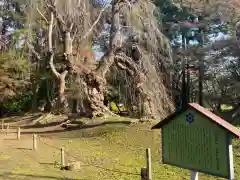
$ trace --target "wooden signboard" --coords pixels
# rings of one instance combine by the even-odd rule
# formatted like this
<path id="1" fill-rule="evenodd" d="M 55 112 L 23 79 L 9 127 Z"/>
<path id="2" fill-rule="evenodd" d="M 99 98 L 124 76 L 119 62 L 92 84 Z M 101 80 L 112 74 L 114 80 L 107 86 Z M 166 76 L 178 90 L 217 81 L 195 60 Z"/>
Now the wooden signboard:
<path id="1" fill-rule="evenodd" d="M 231 141 L 233 137 L 240 137 L 240 131 L 236 128 L 211 112 L 197 104 L 193 103 L 181 111 L 174 114 L 157 124 L 151 129 L 162 128 L 162 159 L 163 163 L 176 166 L 197 172 L 201 172 L 212 175 L 229 179 L 234 179 L 233 157 Z"/>

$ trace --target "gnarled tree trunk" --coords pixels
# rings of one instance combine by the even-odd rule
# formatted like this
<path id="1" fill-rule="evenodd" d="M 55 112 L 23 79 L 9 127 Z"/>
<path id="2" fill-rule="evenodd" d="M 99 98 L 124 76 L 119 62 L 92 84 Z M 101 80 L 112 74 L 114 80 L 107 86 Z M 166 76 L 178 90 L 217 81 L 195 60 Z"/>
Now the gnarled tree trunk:
<path id="1" fill-rule="evenodd" d="M 91 117 L 102 116 L 107 114 L 110 115 L 115 115 L 108 108 L 108 107 L 104 105 L 104 99 L 106 91 L 107 84 L 106 79 L 106 75 L 110 68 L 113 64 L 115 60 L 115 54 L 117 50 L 121 48 L 122 45 L 120 29 L 121 29 L 120 24 L 120 12 L 119 10 L 120 6 L 118 1 L 114 0 L 113 2 L 112 9 L 112 22 L 111 33 L 110 46 L 110 50 L 109 52 L 105 54 L 95 72 L 85 71 L 83 77 L 82 75 L 83 80 L 85 83 L 85 89 L 86 87 L 85 93 L 87 97 L 86 100 L 85 104 L 84 104 L 86 109 L 88 109 L 88 113 L 89 113 Z"/>
<path id="2" fill-rule="evenodd" d="M 88 25 L 85 20 L 83 21 L 77 16 L 82 14 L 75 13 L 80 10 L 69 7 L 69 3 L 73 6 L 69 1 L 62 1 L 60 5 L 51 4 L 47 6 L 52 18 L 48 23 L 49 59 L 49 65 L 58 85 L 58 104 L 60 109 L 66 107 L 67 99 L 68 99 L 65 93 L 66 87 L 66 77 L 70 75 L 70 77 L 76 77 L 80 80 L 82 96 L 79 100 L 79 106 L 81 106 L 81 114 L 87 115 L 89 117 L 102 116 L 106 114 L 110 114 L 113 115 L 106 105 L 104 98 L 106 95 L 109 82 L 107 82 L 107 75 L 111 74 L 110 70 L 112 67 L 126 71 L 129 79 L 128 85 L 130 85 L 133 90 L 134 102 L 131 104 L 137 107 L 139 117 L 152 117 L 155 113 L 153 110 L 157 103 L 153 102 L 155 97 L 149 94 L 148 81 L 152 81 L 141 66 L 142 62 L 140 50 L 136 55 L 136 50 L 130 50 L 133 46 L 126 47 L 127 42 L 123 42 L 123 29 L 122 25 L 126 24 L 123 17 L 123 11 L 126 11 L 125 6 L 131 6 L 131 2 L 127 0 L 122 1 L 116 0 L 112 0 L 110 40 L 109 51 L 103 57 L 96 68 L 90 68 L 84 65 L 81 61 L 79 50 L 74 48 L 81 46 L 82 40 L 86 40 L 88 35 L 92 32 L 99 18 L 95 21 L 88 31 L 84 31 L 85 35 L 78 36 L 74 33 L 84 30 L 83 26 L 76 23 L 83 23 L 85 27 Z M 58 60 L 54 53 L 61 56 L 64 56 L 64 60 L 61 63 L 61 70 L 58 69 L 57 65 L 53 63 L 53 59 Z M 59 38 L 56 42 L 61 44 L 60 46 L 55 44 L 58 49 L 54 51 L 53 50 L 52 36 Z M 78 112 L 76 98 L 72 98 L 75 99 L 73 104 L 74 112 Z M 54 17 L 56 20 L 58 25 L 54 26 L 54 35 L 52 34 Z M 67 9 L 68 14 L 66 16 L 63 12 Z M 74 37 L 77 39 L 76 44 L 73 43 Z M 149 34 L 153 35 L 157 33 L 151 31 Z M 151 51 L 151 54 L 157 54 L 156 51 Z M 133 55 L 129 55 L 129 49 L 131 52 Z M 145 24 L 142 20 L 143 25 L 140 26 L 145 26 Z M 151 26 L 147 23 L 150 26 L 147 28 L 151 29 Z M 57 27 L 60 31 L 55 30 Z M 149 18 L 147 14 L 145 18 Z M 148 63 L 152 65 L 152 61 Z M 153 73 L 157 76 L 157 72 Z M 142 3 L 146 5 L 145 1 Z M 101 9 L 100 14 L 103 12 Z M 57 53 L 57 50 L 61 50 Z M 154 89 L 156 86 L 152 86 Z M 126 100 L 129 100 L 127 96 Z M 153 81 L 158 78 L 156 77 Z M 72 10 L 76 12 L 71 12 Z"/>

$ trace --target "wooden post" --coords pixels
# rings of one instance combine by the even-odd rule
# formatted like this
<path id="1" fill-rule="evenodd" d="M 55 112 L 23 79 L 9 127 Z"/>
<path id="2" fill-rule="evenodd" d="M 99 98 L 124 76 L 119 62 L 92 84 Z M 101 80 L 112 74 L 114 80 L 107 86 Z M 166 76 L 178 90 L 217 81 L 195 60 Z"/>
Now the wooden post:
<path id="1" fill-rule="evenodd" d="M 33 150 L 36 150 L 37 148 L 37 135 L 35 133 L 33 136 Z"/>
<path id="2" fill-rule="evenodd" d="M 229 158 L 230 172 L 230 176 L 229 180 L 234 180 L 235 177 L 234 172 L 234 168 L 233 157 L 232 142 L 232 137 L 229 137 L 229 144 L 228 148 L 229 154 Z"/>
<path id="3" fill-rule="evenodd" d="M 62 146 L 61 151 L 61 166 L 64 167 L 65 167 L 65 159 L 64 148 Z"/>
<path id="4" fill-rule="evenodd" d="M 191 176 L 190 180 L 198 180 L 198 172 L 192 171 L 191 172 Z"/>
<path id="5" fill-rule="evenodd" d="M 18 128 L 17 135 L 17 139 L 20 140 L 21 130 L 19 126 Z"/>
<path id="6" fill-rule="evenodd" d="M 147 168 L 141 168 L 141 174 L 140 172 L 141 178 L 141 180 L 147 180 Z"/>
<path id="7" fill-rule="evenodd" d="M 7 124 L 6 130 L 6 134 L 10 133 L 9 132 L 9 124 Z"/>
<path id="8" fill-rule="evenodd" d="M 146 148 L 146 152 L 147 166 L 147 180 L 152 180 L 152 171 L 151 156 L 151 151 L 149 147 L 147 150 Z"/>

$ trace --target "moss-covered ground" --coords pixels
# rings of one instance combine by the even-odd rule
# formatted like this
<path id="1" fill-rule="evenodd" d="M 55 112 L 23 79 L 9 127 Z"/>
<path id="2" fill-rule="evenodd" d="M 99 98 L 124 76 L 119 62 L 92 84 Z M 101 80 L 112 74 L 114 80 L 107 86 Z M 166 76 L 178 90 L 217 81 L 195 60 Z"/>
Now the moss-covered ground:
<path id="1" fill-rule="evenodd" d="M 113 123 L 106 123 L 95 127 L 64 132 L 56 132 L 41 134 L 38 135 L 37 150 L 32 150 L 32 134 L 23 134 L 20 140 L 16 140 L 16 133 L 4 134 L 0 134 L 0 179 L 6 180 L 10 180 L 14 179 L 19 180 L 64 180 L 68 179 L 75 180 L 97 180 L 101 179 L 112 180 L 140 180 L 140 169 L 145 166 L 145 152 L 146 148 L 151 148 L 152 158 L 153 180 L 178 180 L 189 179 L 190 174 L 188 170 L 183 169 L 167 165 L 161 164 L 161 139 L 159 130 L 150 130 L 151 124 L 140 124 L 130 125 L 126 123 L 129 119 L 125 119 L 121 124 L 122 119 L 109 120 Z M 66 161 L 80 161 L 81 165 L 81 169 L 77 172 L 60 170 L 59 166 L 60 160 L 60 150 L 61 146 L 65 148 Z M 240 180 L 240 141 L 235 140 L 233 148 L 234 152 L 235 175 L 237 180 Z M 199 180 L 215 180 L 221 178 L 200 174 Z M 119 121 L 119 123 L 114 123 L 115 121 Z"/>

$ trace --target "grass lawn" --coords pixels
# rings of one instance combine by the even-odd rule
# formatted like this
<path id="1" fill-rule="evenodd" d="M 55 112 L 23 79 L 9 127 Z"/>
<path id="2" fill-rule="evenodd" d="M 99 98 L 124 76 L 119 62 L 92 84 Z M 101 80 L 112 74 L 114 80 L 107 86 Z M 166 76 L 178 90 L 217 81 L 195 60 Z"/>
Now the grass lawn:
<path id="1" fill-rule="evenodd" d="M 159 130 L 149 131 L 150 125 L 133 125 L 130 127 L 125 124 L 107 124 L 101 126 L 85 129 L 65 132 L 44 134 L 40 135 L 40 141 L 38 141 L 38 147 L 37 151 L 31 150 L 32 146 L 32 135 L 23 135 L 20 141 L 11 140 L 16 134 L 1 135 L 0 141 L 1 145 L 0 150 L 0 179 L 8 180 L 17 179 L 32 180 L 30 179 L 49 180 L 57 179 L 62 180 L 68 179 L 75 180 L 97 180 L 101 179 L 112 180 L 140 180 L 140 171 L 141 167 L 145 167 L 145 149 L 149 147 L 152 154 L 153 180 L 178 180 L 189 179 L 190 175 L 189 171 L 179 168 L 161 164 L 161 151 L 160 134 Z M 57 165 L 60 161 L 60 149 L 55 149 L 63 146 L 66 150 L 66 161 L 77 160 L 81 162 L 81 170 L 77 172 L 69 171 L 61 171 Z M 234 152 L 235 175 L 237 180 L 240 179 L 240 141 L 235 140 L 233 148 Z M 199 180 L 211 180 L 222 179 L 211 176 L 200 174 Z"/>

